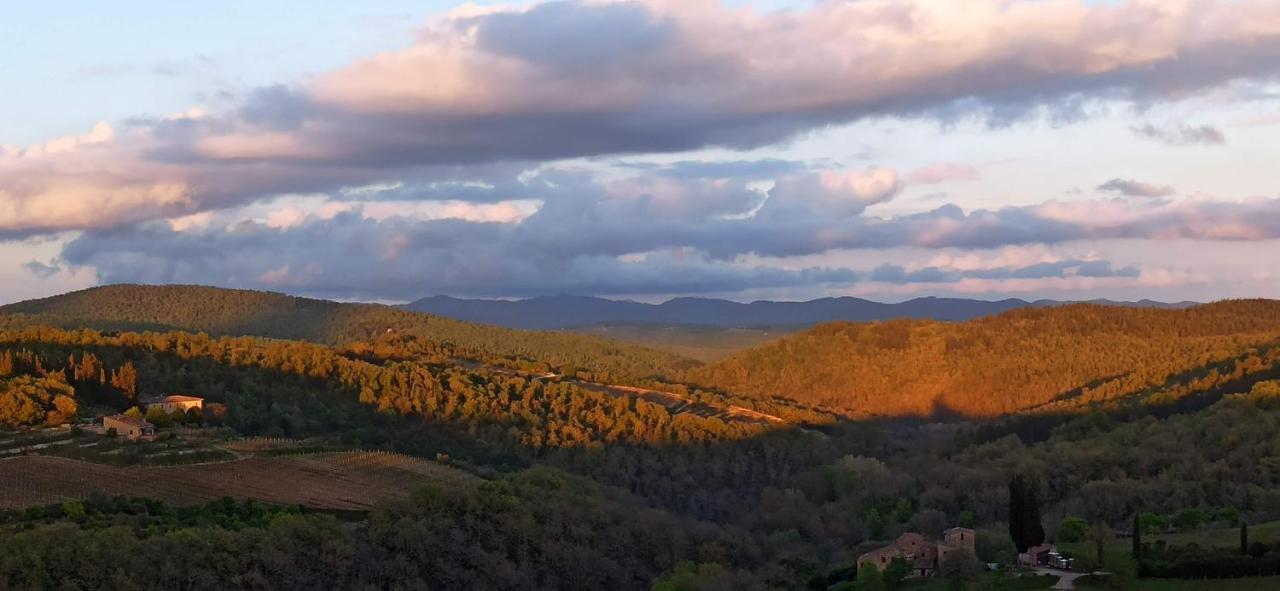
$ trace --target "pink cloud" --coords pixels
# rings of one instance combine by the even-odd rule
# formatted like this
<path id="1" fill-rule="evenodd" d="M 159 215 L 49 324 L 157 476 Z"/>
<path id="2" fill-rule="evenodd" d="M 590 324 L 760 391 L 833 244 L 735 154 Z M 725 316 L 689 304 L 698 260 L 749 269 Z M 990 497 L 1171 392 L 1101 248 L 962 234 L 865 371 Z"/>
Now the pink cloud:
<path id="1" fill-rule="evenodd" d="M 649 0 L 632 2 L 560 2 L 460 10 L 425 23 L 412 46 L 379 54 L 295 84 L 257 89 L 226 112 L 196 110 L 118 130 L 108 126 L 27 149 L 0 148 L 0 233 L 11 236 L 120 225 L 228 207 L 280 195 L 325 192 L 440 173 L 451 168 L 626 153 L 675 152 L 713 146 L 740 148 L 775 144 L 816 128 L 883 115 L 915 116 L 968 104 L 997 119 L 1084 96 L 1149 101 L 1178 98 L 1241 78 L 1262 78 L 1280 73 L 1280 4 L 1262 0 L 1139 0 L 1117 4 L 1063 0 L 1033 1 L 991 0 L 869 0 L 817 3 L 809 8 L 772 12 L 728 6 L 718 0 Z M 960 165 L 936 165 L 904 176 L 784 181 L 761 215 L 798 200 L 786 192 L 806 191 L 804 207 L 839 217 L 857 215 L 868 205 L 891 197 L 901 183 L 964 180 L 974 173 Z M 1246 237 L 1252 225 L 1187 219 L 1181 230 L 1194 235 Z M 710 215 L 741 215 L 751 196 L 721 194 L 714 206 L 690 209 Z M 1045 218 L 1074 223 L 1113 207 L 1098 203 L 1093 211 L 1044 208 Z M 686 207 L 664 190 L 652 193 L 655 210 L 678 216 Z"/>
<path id="2" fill-rule="evenodd" d="M 937 163 L 914 170 L 906 175 L 906 182 L 910 184 L 929 185 L 957 181 L 971 181 L 981 179 L 981 173 L 977 168 L 970 165 L 959 163 Z"/>

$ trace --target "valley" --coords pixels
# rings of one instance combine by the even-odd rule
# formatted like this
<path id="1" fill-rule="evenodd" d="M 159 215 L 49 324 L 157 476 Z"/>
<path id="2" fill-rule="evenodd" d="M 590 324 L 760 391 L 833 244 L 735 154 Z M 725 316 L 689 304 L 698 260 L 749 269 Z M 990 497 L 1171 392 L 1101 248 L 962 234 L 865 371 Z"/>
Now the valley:
<path id="1" fill-rule="evenodd" d="M 1088 564 L 1088 546 L 1069 541 L 1077 521 L 1107 528 L 1112 549 L 1135 514 L 1151 515 L 1145 536 L 1160 543 L 1162 562 L 1140 563 L 1163 574 L 1195 569 L 1184 550 L 1194 541 L 1227 540 L 1208 552 L 1229 552 L 1234 520 L 1257 525 L 1256 542 L 1277 545 L 1267 524 L 1280 520 L 1280 451 L 1268 444 L 1280 421 L 1280 317 L 1273 301 L 1226 302 L 1179 311 L 1083 305 L 1019 310 L 957 324 L 915 320 L 819 325 L 711 364 L 594 338 L 471 327 L 409 313 L 222 290 L 131 287 L 0 309 L 0 422 L 0 526 L 31 530 L 13 541 L 31 547 L 69 522 L 92 547 L 133 499 L 150 498 L 146 515 L 220 515 L 235 502 L 288 509 L 280 524 L 254 534 L 224 527 L 128 534 L 144 555 L 180 536 L 259 536 L 289 544 L 328 529 L 329 513 L 361 525 L 334 538 L 350 554 L 388 543 L 387 522 L 419 529 L 414 552 L 441 552 L 430 539 L 464 540 L 449 546 L 498 577 L 484 585 L 535 578 L 642 589 L 689 571 L 750 589 L 802 587 L 821 591 L 856 579 L 858 557 L 909 532 L 935 536 L 959 523 L 976 534 L 975 558 L 999 564 L 1017 560 L 1007 532 L 1010 476 L 1023 474 L 1038 491 L 1047 536 Z M 124 412 L 154 392 L 197 394 L 206 406 L 200 415 L 140 415 L 157 421 L 154 439 L 130 441 L 54 424 Z M 185 298 L 234 315 L 246 297 L 265 309 L 284 310 L 280 319 L 236 327 L 205 314 L 173 313 Z M 291 316 L 291 305 L 357 319 L 324 341 L 290 340 L 310 311 Z M 431 338 L 438 325 L 465 327 L 469 346 Z M 373 574 L 345 570 L 328 575 L 351 585 L 386 583 Z M 426 561 L 441 568 L 432 580 L 450 586 L 447 552 Z M 604 568 L 574 569 L 568 555 L 585 555 Z M 1114 550 L 1096 565 L 1114 569 L 1128 554 Z M 566 545 L 546 546 L 547 527 L 559 532 Z M 376 552 L 366 559 L 392 565 L 395 555 Z M 1247 568 L 1268 569 L 1270 549 Z"/>

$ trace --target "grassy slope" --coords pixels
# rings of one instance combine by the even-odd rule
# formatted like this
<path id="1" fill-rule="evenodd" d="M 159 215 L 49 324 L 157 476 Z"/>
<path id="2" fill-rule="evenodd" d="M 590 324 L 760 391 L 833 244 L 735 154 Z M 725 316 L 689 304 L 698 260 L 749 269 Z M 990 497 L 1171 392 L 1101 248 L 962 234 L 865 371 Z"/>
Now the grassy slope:
<path id="1" fill-rule="evenodd" d="M 583 335 L 515 330 L 476 324 L 379 305 L 342 303 L 294 297 L 276 293 L 195 286 L 161 286 L 111 285 L 0 307 L 0 313 L 11 315 L 11 321 L 48 324 L 69 328 L 85 327 L 106 330 L 173 330 L 202 331 L 214 335 L 248 335 L 336 344 L 373 339 L 392 330 L 492 356 L 543 361 L 555 367 L 568 364 L 629 376 L 661 375 L 696 365 L 696 361 L 669 353 Z"/>
<path id="2" fill-rule="evenodd" d="M 687 373 L 687 381 L 746 394 L 790 397 L 801 402 L 845 410 L 856 415 L 925 416 L 941 412 L 988 416 L 1050 406 L 1068 408 L 1140 392 L 1163 385 L 1183 373 L 1194 373 L 1213 363 L 1231 359 L 1252 348 L 1280 341 L 1280 301 L 1242 300 L 1200 306 L 1182 311 L 1075 305 L 1043 309 L 1023 309 L 963 323 L 900 321 L 861 324 L 837 323 L 822 325 Z"/>

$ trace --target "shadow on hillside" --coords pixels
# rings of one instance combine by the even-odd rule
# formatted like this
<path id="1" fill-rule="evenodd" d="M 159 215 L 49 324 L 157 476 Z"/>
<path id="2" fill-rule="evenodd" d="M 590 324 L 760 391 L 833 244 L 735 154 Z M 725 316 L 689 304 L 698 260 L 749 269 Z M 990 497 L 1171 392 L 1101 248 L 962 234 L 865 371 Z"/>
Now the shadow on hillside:
<path id="1" fill-rule="evenodd" d="M 230 366 L 205 357 L 185 358 L 173 352 L 148 351 L 145 355 L 126 347 L 70 345 L 65 348 L 91 352 L 103 359 L 133 358 L 140 362 L 141 392 L 190 392 L 229 405 L 228 424 L 244 434 L 291 437 L 336 436 L 353 445 L 382 448 L 429 458 L 440 452 L 466 464 L 507 472 L 537 463 L 552 464 L 644 496 L 662 507 L 712 520 L 729 516 L 742 502 L 755 502 L 765 488 L 793 481 L 811 470 L 848 456 L 889 457 L 911 447 L 935 443 L 954 447 L 995 441 L 1013 435 L 1028 445 L 1048 439 L 1059 426 L 1091 413 L 1119 421 L 1197 411 L 1233 392 L 1246 391 L 1255 382 L 1280 376 L 1279 366 L 1218 384 L 1215 388 L 1162 405 L 1125 404 L 1108 407 L 1090 407 L 1050 414 L 1017 415 L 991 420 L 975 420 L 938 398 L 927 416 L 838 421 L 821 425 L 766 426 L 737 432 L 736 438 L 707 437 L 690 443 L 663 433 L 648 442 L 617 442 L 534 449 L 522 442 L 518 424 L 495 416 L 489 420 L 433 420 L 420 415 L 378 411 L 374 406 L 360 402 L 360 391 L 322 379 L 251 366 Z M 1214 364 L 1180 377 L 1188 380 L 1224 365 Z M 952 428 L 924 428 L 942 423 Z M 13 346 L 45 347 L 35 343 Z"/>

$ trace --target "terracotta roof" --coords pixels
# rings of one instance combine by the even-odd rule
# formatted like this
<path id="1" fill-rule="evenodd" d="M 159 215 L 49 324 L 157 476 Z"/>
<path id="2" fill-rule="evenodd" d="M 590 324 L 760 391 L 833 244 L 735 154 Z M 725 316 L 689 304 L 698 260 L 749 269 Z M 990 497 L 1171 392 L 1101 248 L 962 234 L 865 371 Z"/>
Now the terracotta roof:
<path id="1" fill-rule="evenodd" d="M 149 428 L 154 426 L 144 419 L 129 416 L 122 414 L 118 414 L 103 418 L 113 420 L 133 426 L 141 428 Z"/>
<path id="2" fill-rule="evenodd" d="M 170 403 L 203 401 L 203 398 L 184 395 L 168 395 L 170 396 L 156 397 L 150 397 L 143 400 L 144 403 Z"/>

